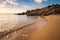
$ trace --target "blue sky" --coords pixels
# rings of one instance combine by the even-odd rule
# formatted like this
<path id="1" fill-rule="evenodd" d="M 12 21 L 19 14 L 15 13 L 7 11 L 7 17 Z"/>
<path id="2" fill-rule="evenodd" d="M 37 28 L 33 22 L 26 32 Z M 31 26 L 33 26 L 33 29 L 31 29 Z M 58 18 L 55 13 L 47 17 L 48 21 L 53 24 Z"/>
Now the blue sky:
<path id="1" fill-rule="evenodd" d="M 4 10 L 4 13 L 13 13 L 24 12 L 28 10 L 30 10 L 40 8 L 50 5 L 55 4 L 60 4 L 60 0 L 0 0 L 0 13 L 3 13 Z"/>
<path id="2" fill-rule="evenodd" d="M 42 7 L 53 4 L 60 4 L 60 0 L 48 0 L 44 1 L 44 0 L 40 3 L 37 2 L 36 4 L 35 0 L 17 0 L 17 2 L 23 5 L 33 6 L 39 8 L 37 7 Z"/>

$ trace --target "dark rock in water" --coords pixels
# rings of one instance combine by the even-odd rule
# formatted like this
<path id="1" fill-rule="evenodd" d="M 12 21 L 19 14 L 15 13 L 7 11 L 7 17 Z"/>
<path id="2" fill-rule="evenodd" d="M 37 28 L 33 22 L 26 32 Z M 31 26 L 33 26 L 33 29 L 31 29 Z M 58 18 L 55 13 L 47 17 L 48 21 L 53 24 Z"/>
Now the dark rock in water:
<path id="1" fill-rule="evenodd" d="M 24 15 L 26 13 L 22 12 L 24 13 L 18 13 L 15 15 Z"/>

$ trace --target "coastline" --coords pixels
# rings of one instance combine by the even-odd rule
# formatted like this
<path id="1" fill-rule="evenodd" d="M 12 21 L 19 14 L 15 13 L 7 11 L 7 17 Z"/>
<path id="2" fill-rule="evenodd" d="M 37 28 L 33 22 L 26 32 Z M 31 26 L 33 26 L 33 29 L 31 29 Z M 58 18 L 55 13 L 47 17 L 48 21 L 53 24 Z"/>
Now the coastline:
<path id="1" fill-rule="evenodd" d="M 40 27 L 40 26 L 44 26 L 46 24 L 44 23 L 44 25 L 43 24 L 41 24 L 42 22 L 40 20 L 41 19 L 43 21 L 45 20 L 43 18 L 40 18 L 40 16 L 36 19 L 28 23 L 24 24 L 21 26 L 6 31 L 4 34 L 2 34 L 3 36 L 1 36 L 2 37 L 2 39 L 6 39 L 7 38 L 6 36 L 8 36 L 8 38 L 11 36 L 8 36 L 8 35 L 12 35 L 13 32 L 15 34 L 15 32 L 20 31 L 22 30 L 22 33 L 24 31 L 24 28 L 26 28 L 25 30 L 28 31 L 26 33 L 28 32 L 29 35 L 31 32 L 33 32 L 34 30 L 37 30 L 38 28 L 41 28 L 42 29 L 43 27 Z M 17 32 L 16 34 L 18 34 L 18 35 L 22 35 L 22 34 L 18 34 Z M 27 28 L 29 28 L 29 30 Z M 9 39 L 7 39 L 7 40 L 9 40 Z M 37 27 L 37 26 L 39 26 Z M 29 31 L 29 30 L 31 30 Z M 24 34 L 24 33 L 23 33 Z M 20 36 L 21 37 L 21 36 Z M 6 37 L 6 38 L 5 37 Z M 21 39 L 22 39 L 22 38 Z"/>
<path id="2" fill-rule="evenodd" d="M 31 33 L 31 36 L 27 39 L 30 40 L 60 40 L 60 15 L 52 15 L 48 16 L 45 16 L 45 20 L 47 20 L 47 23 L 44 28 L 40 31 L 39 32 L 40 28 L 36 30 L 36 31 Z"/>
<path id="3" fill-rule="evenodd" d="M 43 26 L 40 25 L 40 21 L 39 16 L 37 20 L 36 18 L 35 22 L 34 20 L 32 24 L 28 23 L 27 25 L 23 25 L 24 27 L 23 26 L 21 30 L 20 28 L 18 29 L 14 29 L 13 32 L 11 32 L 13 30 L 9 31 L 12 33 L 10 33 L 9 33 L 1 39 L 5 40 L 3 39 L 10 40 L 21 40 L 19 39 L 24 40 L 22 39 L 27 40 L 60 40 L 59 36 L 60 38 L 60 15 L 48 15 L 50 16 L 45 16 L 41 17 L 48 23 L 44 23 L 46 24 Z M 38 22 L 38 20 L 39 20 L 39 21 Z M 28 24 L 29 24 L 29 25 L 28 26 Z M 44 28 L 41 28 L 42 27 Z M 28 30 L 28 28 L 29 28 L 29 29 Z M 21 31 L 22 31 L 22 32 L 21 33 Z M 27 32 L 26 33 L 26 31 L 27 31 Z"/>

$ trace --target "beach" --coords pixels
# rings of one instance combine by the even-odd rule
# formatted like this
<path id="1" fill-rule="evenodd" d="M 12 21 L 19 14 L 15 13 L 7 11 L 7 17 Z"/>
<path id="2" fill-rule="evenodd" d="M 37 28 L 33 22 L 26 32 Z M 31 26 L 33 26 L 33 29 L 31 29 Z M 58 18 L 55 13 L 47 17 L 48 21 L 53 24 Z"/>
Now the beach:
<path id="1" fill-rule="evenodd" d="M 60 40 L 60 0 L 0 0 L 0 40 Z"/>
<path id="2" fill-rule="evenodd" d="M 40 28 L 36 30 L 36 31 L 31 33 L 31 35 L 28 40 L 60 40 L 60 15 L 51 15 L 49 16 L 45 16 L 45 21 L 46 19 L 47 23 L 44 28 L 40 31 L 39 32 Z"/>
<path id="3" fill-rule="evenodd" d="M 35 32 L 35 30 L 37 30 L 39 27 L 41 31 L 44 27 L 43 26 L 45 26 L 46 22 L 43 18 L 39 17 L 38 18 L 24 25 L 21 26 L 19 27 L 16 27 L 16 29 L 7 30 L 4 34 L 2 34 L 3 36 L 0 36 L 0 38 L 1 40 L 27 40 L 30 37 L 30 35 L 32 32 Z M 6 32 L 7 32 L 7 33 Z M 6 34 L 5 33 L 6 33 Z"/>
<path id="4" fill-rule="evenodd" d="M 60 40 L 60 15 L 49 15 L 49 16 L 44 16 L 42 19 L 43 21 L 40 21 L 40 18 L 37 19 L 33 24 L 25 26 L 27 26 L 21 29 L 19 29 L 9 33 L 3 37 L 1 40 Z M 42 25 L 42 24 L 44 24 Z M 44 23 L 43 23 L 44 22 Z M 41 23 L 42 23 L 42 24 Z"/>

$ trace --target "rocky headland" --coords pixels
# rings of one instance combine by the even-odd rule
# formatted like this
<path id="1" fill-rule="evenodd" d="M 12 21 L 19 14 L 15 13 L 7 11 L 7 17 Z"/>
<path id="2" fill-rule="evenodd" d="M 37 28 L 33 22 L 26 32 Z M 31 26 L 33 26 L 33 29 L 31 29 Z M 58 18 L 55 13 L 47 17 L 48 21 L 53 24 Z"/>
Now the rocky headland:
<path id="1" fill-rule="evenodd" d="M 60 4 L 52 4 L 54 5 L 49 5 L 46 7 L 38 9 L 32 10 L 26 10 L 28 11 L 21 13 L 16 14 L 18 15 L 22 15 L 35 16 L 45 16 L 55 14 L 60 14 Z"/>

